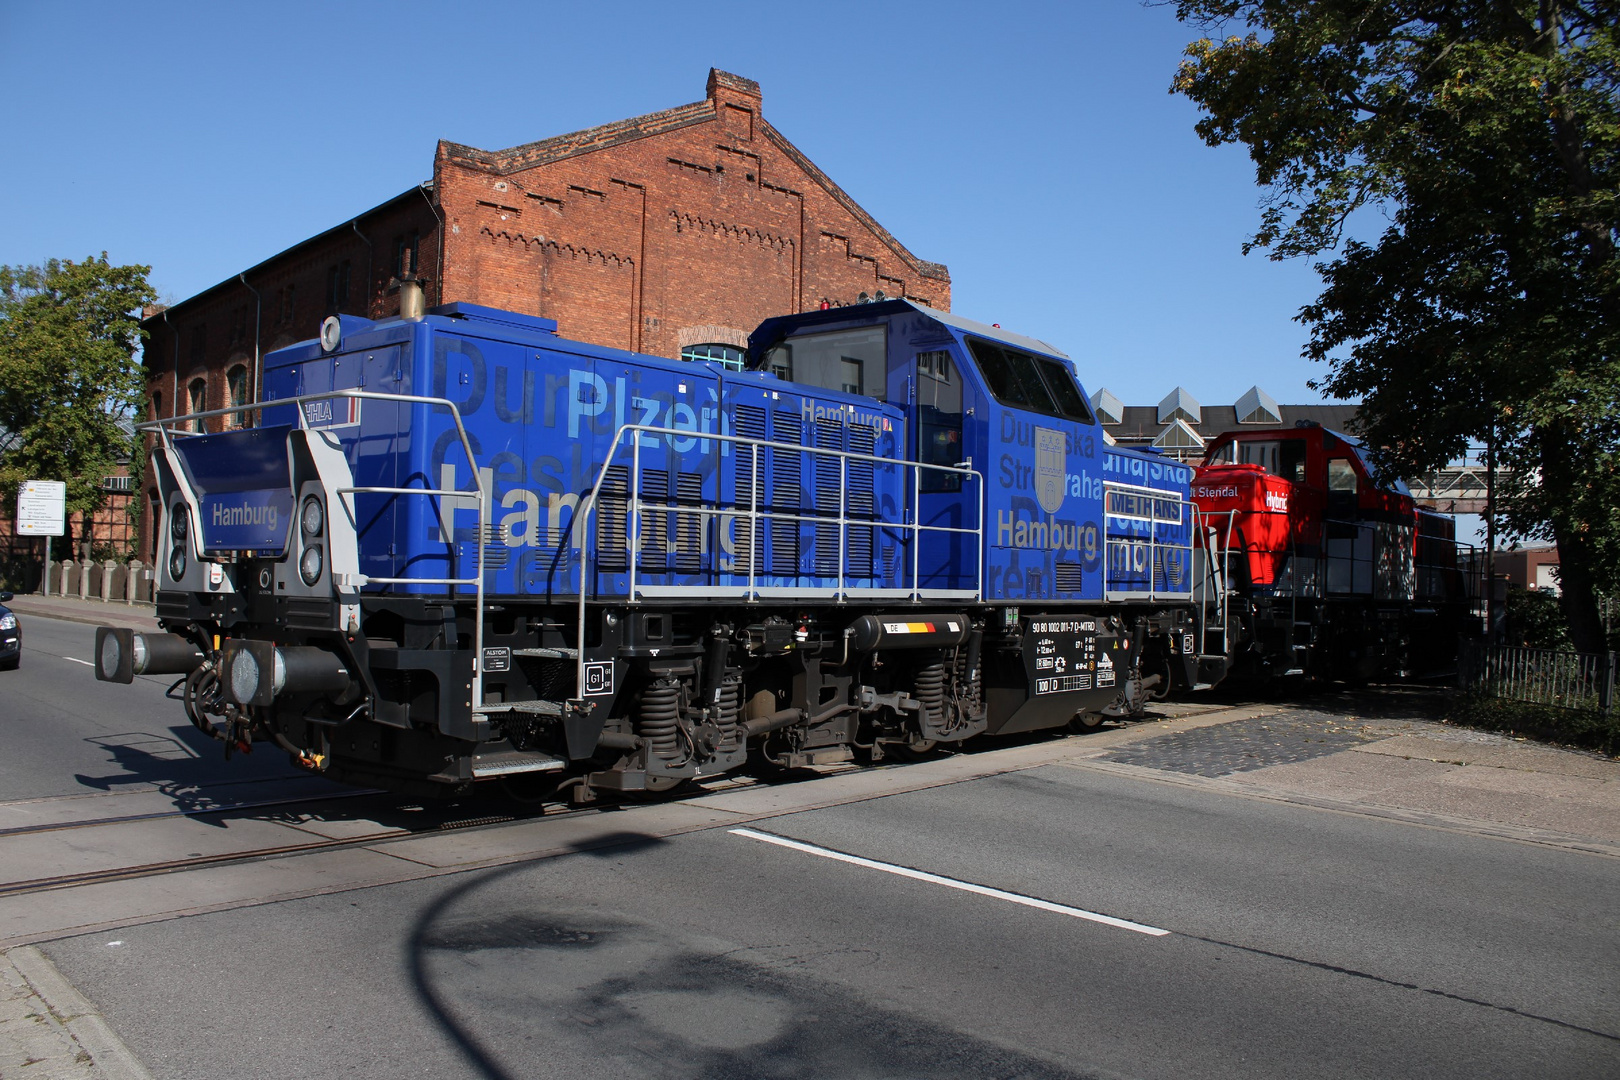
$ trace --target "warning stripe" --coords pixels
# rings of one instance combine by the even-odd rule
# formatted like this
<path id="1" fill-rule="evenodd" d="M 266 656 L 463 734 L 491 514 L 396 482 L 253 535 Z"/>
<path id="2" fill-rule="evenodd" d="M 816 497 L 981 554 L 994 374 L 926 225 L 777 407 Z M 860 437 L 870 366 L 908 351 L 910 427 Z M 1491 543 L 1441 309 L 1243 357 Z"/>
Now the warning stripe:
<path id="1" fill-rule="evenodd" d="M 883 623 L 884 631 L 891 634 L 925 634 L 937 632 L 935 624 L 927 622 L 908 622 L 906 623 Z"/>

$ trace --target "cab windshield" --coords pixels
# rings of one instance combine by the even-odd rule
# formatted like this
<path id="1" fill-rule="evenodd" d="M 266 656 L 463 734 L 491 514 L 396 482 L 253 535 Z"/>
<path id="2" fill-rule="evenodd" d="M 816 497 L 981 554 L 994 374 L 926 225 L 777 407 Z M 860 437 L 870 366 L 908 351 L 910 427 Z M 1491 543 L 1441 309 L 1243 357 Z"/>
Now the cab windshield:
<path id="1" fill-rule="evenodd" d="M 1211 465 L 1240 464 L 1256 464 L 1272 475 L 1298 483 L 1305 481 L 1306 443 L 1299 439 L 1259 440 L 1228 441 L 1215 449 L 1207 462 Z"/>
<path id="2" fill-rule="evenodd" d="M 968 343 L 971 352 L 995 398 L 1003 404 L 1087 424 L 1094 423 L 1092 411 L 1067 368 L 1055 359 L 1044 357 L 1001 343 L 970 337 Z"/>

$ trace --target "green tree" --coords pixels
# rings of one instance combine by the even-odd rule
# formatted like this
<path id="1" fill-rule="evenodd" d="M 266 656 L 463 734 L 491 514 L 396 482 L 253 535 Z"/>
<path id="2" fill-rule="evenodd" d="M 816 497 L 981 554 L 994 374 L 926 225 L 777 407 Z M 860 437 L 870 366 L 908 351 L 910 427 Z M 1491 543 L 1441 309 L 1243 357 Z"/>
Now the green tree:
<path id="1" fill-rule="evenodd" d="M 1328 364 L 1328 375 L 1311 384 L 1335 396 L 1362 400 L 1361 420 L 1370 442 L 1388 448 L 1389 470 L 1410 476 L 1437 467 L 1475 442 L 1491 442 L 1510 475 L 1500 499 L 1509 535 L 1557 542 L 1565 610 L 1577 648 L 1600 649 L 1603 631 L 1596 595 L 1620 590 L 1620 9 L 1614 0 L 1177 0 L 1177 16 L 1211 35 L 1190 45 L 1172 86 L 1203 109 L 1196 131 L 1210 144 L 1245 144 L 1265 192 L 1258 230 L 1244 249 L 1266 248 L 1273 258 L 1334 254 L 1316 265 L 1325 288 L 1298 316 L 1311 332 L 1305 356 Z"/>
<path id="2" fill-rule="evenodd" d="M 84 512 L 86 524 L 103 502 L 102 480 L 121 462 L 134 459 L 140 446 L 117 423 L 143 400 L 144 376 L 134 355 L 144 336 L 139 324 L 140 308 L 155 299 L 146 266 L 112 266 L 105 255 L 78 262 L 51 260 L 42 266 L 0 266 L 0 423 L 12 436 L 0 460 L 0 497 L 14 503 L 19 485 L 28 478 L 66 481 L 68 512 Z"/>

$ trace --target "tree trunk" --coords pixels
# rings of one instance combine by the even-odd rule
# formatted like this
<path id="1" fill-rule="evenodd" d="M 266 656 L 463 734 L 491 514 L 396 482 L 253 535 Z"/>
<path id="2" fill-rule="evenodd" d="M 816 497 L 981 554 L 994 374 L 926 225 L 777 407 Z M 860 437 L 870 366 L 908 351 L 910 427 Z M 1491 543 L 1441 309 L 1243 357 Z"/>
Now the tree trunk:
<path id="1" fill-rule="evenodd" d="M 1599 603 L 1597 599 L 1593 574 L 1590 569 L 1590 554 L 1586 549 L 1588 545 L 1573 538 L 1565 538 L 1555 526 L 1555 536 L 1558 540 L 1560 597 L 1561 605 L 1569 625 L 1570 635 L 1577 651 L 1585 653 L 1603 653 L 1607 648 Z"/>

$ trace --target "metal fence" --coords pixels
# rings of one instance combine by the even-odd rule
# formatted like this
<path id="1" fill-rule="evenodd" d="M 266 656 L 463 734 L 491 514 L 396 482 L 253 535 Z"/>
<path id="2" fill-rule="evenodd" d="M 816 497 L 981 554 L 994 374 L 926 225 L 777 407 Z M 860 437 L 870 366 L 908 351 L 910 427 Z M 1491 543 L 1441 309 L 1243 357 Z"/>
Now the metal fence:
<path id="1" fill-rule="evenodd" d="M 1597 711 L 1606 715 L 1612 710 L 1617 667 L 1616 653 L 1589 654 L 1540 649 L 1481 645 L 1466 642 L 1459 671 L 1462 687 L 1503 699 L 1562 708 Z"/>

